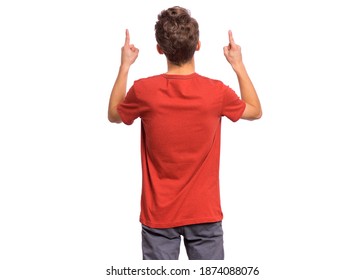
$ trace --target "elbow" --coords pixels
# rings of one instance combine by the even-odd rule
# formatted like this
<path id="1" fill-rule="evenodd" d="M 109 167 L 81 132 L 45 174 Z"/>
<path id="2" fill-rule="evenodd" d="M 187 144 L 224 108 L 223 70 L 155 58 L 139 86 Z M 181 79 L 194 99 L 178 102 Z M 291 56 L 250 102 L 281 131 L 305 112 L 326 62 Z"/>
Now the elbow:
<path id="1" fill-rule="evenodd" d="M 253 121 L 254 120 L 257 120 L 261 118 L 262 116 L 262 110 L 260 109 L 254 117 Z"/>
<path id="2" fill-rule="evenodd" d="M 123 122 L 119 120 L 111 119 L 109 117 L 109 121 L 110 123 L 114 123 L 119 124 Z"/>
<path id="3" fill-rule="evenodd" d="M 246 120 L 251 121 L 259 120 L 262 116 L 261 113 L 260 115 L 254 116 L 248 117 L 250 118 L 245 118 Z"/>
<path id="4" fill-rule="evenodd" d="M 252 118 L 252 120 L 257 120 L 261 118 L 262 116 L 262 108 L 260 104 L 261 103 L 259 103 L 252 108 L 255 108 L 251 111 L 253 111 Z"/>
<path id="5" fill-rule="evenodd" d="M 244 120 L 252 121 L 260 119 L 262 116 L 262 112 L 261 108 L 259 108 L 249 107 L 249 109 L 245 111 L 241 117 L 241 119 L 246 119 Z"/>
<path id="6" fill-rule="evenodd" d="M 119 116 L 115 116 L 111 114 L 109 114 L 108 117 L 109 122 L 114 123 L 121 123 L 122 121 L 120 117 Z"/>
<path id="7" fill-rule="evenodd" d="M 109 107 L 108 114 L 108 118 L 109 122 L 114 123 L 121 123 L 122 121 L 120 116 L 116 108 L 117 107 Z"/>

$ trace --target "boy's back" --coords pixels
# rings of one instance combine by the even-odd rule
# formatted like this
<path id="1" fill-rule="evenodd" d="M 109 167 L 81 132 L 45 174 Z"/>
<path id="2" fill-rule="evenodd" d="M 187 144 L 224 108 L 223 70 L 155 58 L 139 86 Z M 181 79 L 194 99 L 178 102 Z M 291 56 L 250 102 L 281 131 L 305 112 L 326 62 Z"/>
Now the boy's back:
<path id="1" fill-rule="evenodd" d="M 261 114 L 260 102 L 242 61 L 240 46 L 235 44 L 231 31 L 229 31 L 229 45 L 224 48 L 224 55 L 236 73 L 239 84 L 241 100 L 235 92 L 221 82 L 195 74 L 194 53 L 200 49 L 198 21 L 191 17 L 188 10 L 180 7 L 173 7 L 159 13 L 155 29 L 158 52 L 167 58 L 168 73 L 135 81 L 126 96 L 126 85 L 129 68 L 136 60 L 139 50 L 131 44 L 128 29 L 126 33 L 125 42 L 122 52 L 121 66 L 110 97 L 108 117 L 111 122 L 132 124 L 135 119 L 140 117 L 142 126 L 141 141 L 142 172 L 143 176 L 142 183 L 141 214 L 143 259 L 178 259 L 181 236 L 184 236 L 184 242 L 189 259 L 224 259 L 222 221 L 222 213 L 220 205 L 219 174 L 221 117 L 226 116 L 234 122 L 241 118 L 251 120 L 260 118 Z"/>
<path id="2" fill-rule="evenodd" d="M 144 225 L 159 228 L 168 228 L 182 225 L 222 221 L 219 192 L 219 172 L 221 117 L 226 116 L 236 122 L 244 111 L 245 103 L 241 101 L 233 90 L 226 86 L 222 82 L 206 78 L 195 73 L 188 75 L 170 75 L 164 74 L 136 81 L 128 93 L 125 101 L 117 107 L 123 123 L 130 124 L 139 116 L 142 121 L 142 143 L 143 187 L 141 221 Z"/>

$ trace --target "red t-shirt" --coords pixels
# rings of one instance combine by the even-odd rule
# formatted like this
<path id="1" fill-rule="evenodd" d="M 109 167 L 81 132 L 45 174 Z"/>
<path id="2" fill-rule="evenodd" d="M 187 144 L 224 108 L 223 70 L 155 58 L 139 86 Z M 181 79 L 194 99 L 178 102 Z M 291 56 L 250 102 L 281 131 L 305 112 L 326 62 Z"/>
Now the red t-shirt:
<path id="1" fill-rule="evenodd" d="M 245 104 L 233 90 L 219 81 L 210 79 L 196 73 L 188 75 L 171 75 L 163 74 L 135 81 L 124 101 L 118 105 L 118 112 L 123 122 L 129 125 L 137 118 L 141 118 L 142 189 L 140 223 L 153 228 L 168 228 L 192 224 L 214 222 L 221 221 L 223 217 L 220 204 L 219 177 L 221 118 L 225 116 L 236 122 L 241 116 L 245 108 Z"/>

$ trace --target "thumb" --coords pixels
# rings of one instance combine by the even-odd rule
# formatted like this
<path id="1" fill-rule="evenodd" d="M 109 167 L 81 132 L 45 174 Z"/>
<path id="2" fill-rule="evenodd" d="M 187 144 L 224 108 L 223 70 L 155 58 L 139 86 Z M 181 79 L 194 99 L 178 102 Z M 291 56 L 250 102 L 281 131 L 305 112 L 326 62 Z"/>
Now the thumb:
<path id="1" fill-rule="evenodd" d="M 229 46 L 225 46 L 224 48 L 223 46 L 223 51 L 225 56 L 228 55 L 229 51 Z"/>

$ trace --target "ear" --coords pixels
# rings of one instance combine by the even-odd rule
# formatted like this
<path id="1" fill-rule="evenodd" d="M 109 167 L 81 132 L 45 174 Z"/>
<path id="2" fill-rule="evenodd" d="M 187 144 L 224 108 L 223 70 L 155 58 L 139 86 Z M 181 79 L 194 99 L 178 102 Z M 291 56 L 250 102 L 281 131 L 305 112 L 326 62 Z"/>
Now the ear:
<path id="1" fill-rule="evenodd" d="M 199 51 L 201 46 L 201 41 L 198 41 L 197 45 L 196 46 L 196 51 Z"/>
<path id="2" fill-rule="evenodd" d="M 164 54 L 164 53 L 160 46 L 157 44 L 156 47 L 159 54 Z"/>

